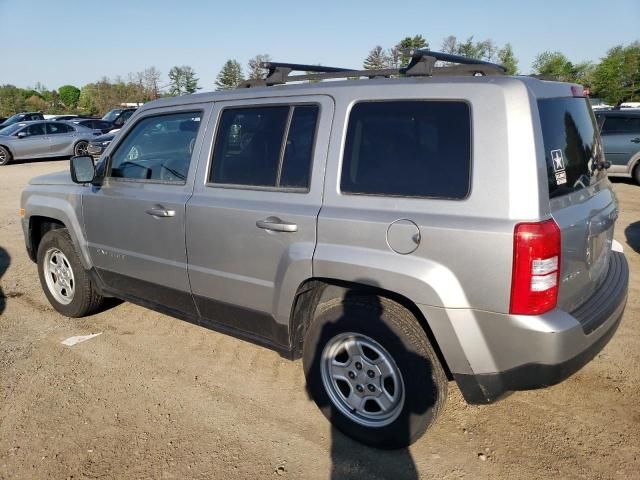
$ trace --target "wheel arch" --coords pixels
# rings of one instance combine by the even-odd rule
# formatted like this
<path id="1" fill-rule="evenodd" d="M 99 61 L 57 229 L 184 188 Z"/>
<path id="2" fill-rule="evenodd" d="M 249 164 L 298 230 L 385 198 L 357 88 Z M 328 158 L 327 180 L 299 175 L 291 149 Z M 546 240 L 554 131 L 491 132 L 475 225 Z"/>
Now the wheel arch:
<path id="1" fill-rule="evenodd" d="M 315 316 L 318 307 L 324 303 L 337 298 L 344 298 L 347 292 L 358 291 L 366 295 L 379 296 L 396 302 L 404 307 L 412 313 L 427 336 L 439 359 L 442 367 L 450 380 L 453 378 L 444 354 L 427 319 L 420 310 L 415 302 L 403 295 L 383 288 L 365 283 L 348 281 L 333 278 L 320 277 L 308 279 L 301 283 L 296 292 L 295 299 L 291 310 L 289 330 L 290 336 L 291 351 L 293 358 L 301 358 L 305 335 Z"/>
<path id="2" fill-rule="evenodd" d="M 38 248 L 42 239 L 49 231 L 68 227 L 61 221 L 57 219 L 45 216 L 38 215 L 34 215 L 29 218 L 29 223 L 28 230 L 29 234 L 28 239 L 29 244 L 28 247 L 29 256 L 32 261 L 36 262 L 37 252 Z"/>

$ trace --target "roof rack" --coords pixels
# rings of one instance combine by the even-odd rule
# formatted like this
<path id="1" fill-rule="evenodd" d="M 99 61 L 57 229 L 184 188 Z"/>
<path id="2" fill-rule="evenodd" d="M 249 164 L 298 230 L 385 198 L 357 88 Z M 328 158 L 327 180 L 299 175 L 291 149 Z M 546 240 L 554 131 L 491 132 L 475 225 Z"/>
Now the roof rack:
<path id="1" fill-rule="evenodd" d="M 506 69 L 502 65 L 457 55 L 419 49 L 411 52 L 411 60 L 407 67 L 401 68 L 362 70 L 326 66 L 273 62 L 263 62 L 260 67 L 267 69 L 268 73 L 265 79 L 248 80 L 240 84 L 238 88 L 262 87 L 282 84 L 299 81 L 318 81 L 330 79 L 361 77 L 373 78 L 397 76 L 431 76 L 472 75 L 476 76 L 495 75 L 506 75 Z M 441 61 L 456 64 L 439 67 L 434 66 L 437 61 Z M 295 71 L 306 72 L 302 75 L 289 75 Z"/>

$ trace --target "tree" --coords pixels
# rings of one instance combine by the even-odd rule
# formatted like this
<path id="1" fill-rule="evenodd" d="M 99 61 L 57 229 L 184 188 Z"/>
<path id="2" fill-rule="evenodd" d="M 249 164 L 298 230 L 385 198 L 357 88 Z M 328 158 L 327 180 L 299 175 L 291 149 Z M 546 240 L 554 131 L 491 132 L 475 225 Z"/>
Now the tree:
<path id="1" fill-rule="evenodd" d="M 25 99 L 22 94 L 20 89 L 13 85 L 4 85 L 0 87 L 0 115 L 8 117 L 16 113 L 17 112 L 24 111 L 25 107 Z"/>
<path id="2" fill-rule="evenodd" d="M 170 81 L 169 88 L 169 94 L 176 96 L 195 93 L 200 88 L 198 85 L 198 80 L 193 69 L 189 66 L 174 66 L 169 72 L 168 76 Z"/>
<path id="3" fill-rule="evenodd" d="M 248 78 L 254 80 L 260 79 L 264 79 L 267 74 L 267 70 L 261 66 L 262 63 L 271 62 L 271 57 L 267 54 L 259 54 L 254 57 L 248 61 L 248 72 L 249 70 Z"/>
<path id="4" fill-rule="evenodd" d="M 403 67 L 407 66 L 411 58 L 411 51 L 418 49 L 427 49 L 429 45 L 428 41 L 421 35 L 418 34 L 413 37 L 406 37 L 401 40 L 395 47 L 400 51 L 400 66 Z"/>
<path id="5" fill-rule="evenodd" d="M 235 59 L 228 59 L 225 63 L 218 75 L 215 83 L 218 90 L 227 90 L 236 88 L 244 79 L 241 66 Z"/>
<path id="6" fill-rule="evenodd" d="M 572 72 L 573 66 L 566 56 L 560 52 L 555 52 L 545 51 L 536 56 L 532 66 L 535 73 L 539 75 L 551 77 L 563 81 L 572 81 L 573 79 Z"/>
<path id="7" fill-rule="evenodd" d="M 79 100 L 81 91 L 77 87 L 70 85 L 64 85 L 58 89 L 59 98 L 66 108 L 70 109 L 74 109 L 77 107 Z"/>
<path id="8" fill-rule="evenodd" d="M 604 98 L 607 103 L 619 104 L 625 101 L 640 101 L 640 42 L 636 41 L 627 46 L 619 45 L 610 49 L 602 60 L 593 70 L 591 77 L 592 81 L 591 85 L 594 95 Z"/>
<path id="9" fill-rule="evenodd" d="M 511 44 L 507 43 L 502 49 L 498 50 L 497 57 L 500 64 L 506 68 L 506 73 L 509 75 L 516 75 L 518 72 L 518 61 L 515 56 L 513 52 Z"/>
<path id="10" fill-rule="evenodd" d="M 390 66 L 391 60 L 382 47 L 378 45 L 371 50 L 365 60 L 364 59 L 363 68 L 369 70 L 384 69 Z"/>
<path id="11" fill-rule="evenodd" d="M 152 67 L 145 69 L 143 73 L 143 83 L 145 91 L 145 94 L 148 100 L 154 100 L 160 98 L 160 87 L 159 85 L 161 77 L 161 73 L 153 65 Z"/>

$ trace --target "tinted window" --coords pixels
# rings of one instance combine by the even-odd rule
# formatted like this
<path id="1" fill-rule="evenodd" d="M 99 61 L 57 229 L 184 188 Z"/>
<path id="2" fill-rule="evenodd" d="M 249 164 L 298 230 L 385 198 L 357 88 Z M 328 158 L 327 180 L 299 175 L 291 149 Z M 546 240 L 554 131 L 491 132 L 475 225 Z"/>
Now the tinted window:
<path id="1" fill-rule="evenodd" d="M 318 112 L 318 106 L 302 105 L 298 106 L 283 106 L 227 109 L 223 111 L 217 134 L 212 167 L 209 180 L 213 183 L 223 184 L 307 189 L 309 185 L 311 160 Z"/>
<path id="2" fill-rule="evenodd" d="M 602 157 L 602 150 L 594 116 L 587 98 L 555 98 L 538 100 L 538 106 L 543 136 L 547 169 L 548 182 L 550 197 L 566 194 L 589 185 L 605 175 L 604 170 L 593 174 L 592 161 L 599 161 Z"/>
<path id="3" fill-rule="evenodd" d="M 37 123 L 39 124 L 30 125 L 23 130 L 30 136 L 41 135 L 45 135 L 45 125 L 41 123 Z"/>
<path id="4" fill-rule="evenodd" d="M 47 123 L 47 133 L 50 134 L 60 134 L 74 132 L 75 130 L 69 125 L 64 124 L 60 123 Z"/>
<path id="5" fill-rule="evenodd" d="M 351 111 L 347 133 L 341 179 L 341 190 L 348 193 L 416 197 L 430 197 L 460 199 L 468 196 L 470 181 L 471 147 L 470 112 L 467 103 L 448 101 L 390 101 L 386 102 L 368 102 L 356 104 Z"/>
<path id="6" fill-rule="evenodd" d="M 604 116 L 604 123 L 602 129 L 602 133 L 638 134 L 640 134 L 640 117 L 622 116 L 618 117 L 614 116 Z"/>
<path id="7" fill-rule="evenodd" d="M 140 120 L 117 147 L 111 158 L 110 177 L 173 182 L 184 184 L 186 180 L 196 139 L 200 124 L 201 114 L 192 112 L 180 113 L 149 117 Z"/>

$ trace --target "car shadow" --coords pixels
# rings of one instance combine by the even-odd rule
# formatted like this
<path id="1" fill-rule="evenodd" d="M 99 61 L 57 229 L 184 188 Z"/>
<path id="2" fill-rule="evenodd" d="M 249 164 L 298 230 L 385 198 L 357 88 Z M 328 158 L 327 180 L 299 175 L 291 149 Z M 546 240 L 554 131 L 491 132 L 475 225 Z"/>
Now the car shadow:
<path id="1" fill-rule="evenodd" d="M 7 270 L 11 262 L 11 259 L 8 253 L 4 248 L 0 247 L 0 314 L 1 316 L 6 307 L 6 297 L 2 289 L 1 282 L 3 276 Z"/>
<path id="2" fill-rule="evenodd" d="M 636 221 L 626 227 L 625 231 L 625 235 L 627 243 L 636 253 L 640 253 L 640 221 Z"/>
<path id="3" fill-rule="evenodd" d="M 313 393 L 314 389 L 307 384 L 307 392 L 316 402 L 325 415 L 331 419 L 331 452 L 332 468 L 330 477 L 332 480 L 345 479 L 379 478 L 396 480 L 405 479 L 419 479 L 419 475 L 414 461 L 408 448 L 404 447 L 396 450 L 380 449 L 367 446 L 343 434 L 338 428 L 345 418 L 326 396 L 321 398 Z M 393 426 L 393 436 L 398 443 L 409 444 L 417 435 L 415 425 L 411 425 L 411 419 L 424 413 L 435 405 L 439 393 L 432 391 L 422 396 L 419 400 L 409 403 L 408 399 L 416 396 L 407 396 L 406 411 L 400 414 L 401 423 Z M 341 327 L 341 323 L 354 323 L 348 321 L 350 317 L 358 319 L 362 318 L 362 310 L 351 312 L 349 305 L 356 305 L 362 297 L 362 291 L 348 290 L 344 298 L 342 315 L 334 321 L 325 324 L 319 336 L 319 345 L 327 344 L 323 341 L 334 337 L 337 332 L 354 331 L 347 326 Z M 382 318 L 384 306 L 378 301 L 374 304 L 368 303 L 366 321 L 376 325 L 375 331 L 377 337 L 384 339 L 386 345 L 402 345 L 400 339 Z M 396 355 L 404 364 L 410 366 L 406 371 L 424 371 L 430 379 L 431 366 L 425 358 L 402 347 L 402 351 Z M 323 354 L 320 348 L 316 348 L 311 361 L 310 371 L 319 372 Z M 359 436 L 376 434 L 370 431 L 365 433 L 360 432 Z M 353 303 L 349 303 L 350 297 Z"/>
<path id="4" fill-rule="evenodd" d="M 636 185 L 636 183 L 633 179 L 625 177 L 609 177 L 609 179 L 612 183 L 616 184 L 617 183 L 622 183 L 632 185 Z"/>
<path id="5" fill-rule="evenodd" d="M 30 159 L 12 160 L 7 166 L 15 165 L 19 165 L 35 163 L 41 162 L 60 161 L 68 160 L 72 157 L 66 156 L 61 157 L 52 157 L 42 158 Z"/>

